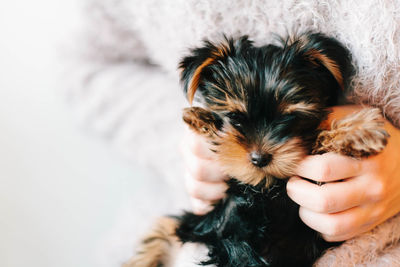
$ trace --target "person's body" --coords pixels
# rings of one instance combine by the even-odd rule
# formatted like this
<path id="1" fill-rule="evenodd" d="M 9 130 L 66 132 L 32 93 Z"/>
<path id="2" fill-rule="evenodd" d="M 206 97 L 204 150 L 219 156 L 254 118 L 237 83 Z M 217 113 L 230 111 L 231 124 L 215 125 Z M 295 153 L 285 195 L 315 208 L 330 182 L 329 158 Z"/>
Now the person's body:
<path id="1" fill-rule="evenodd" d="M 379 107 L 396 128 L 400 126 L 400 11 L 400 2 L 367 0 L 359 1 L 262 1 L 210 1 L 183 0 L 173 1 L 98 0 L 93 2 L 87 10 L 92 23 L 88 25 L 86 49 L 78 69 L 80 85 L 68 92 L 72 103 L 76 106 L 83 120 L 97 130 L 106 134 L 131 156 L 160 173 L 168 177 L 174 191 L 171 195 L 179 195 L 179 190 L 184 190 L 181 186 L 179 160 L 172 151 L 179 141 L 179 114 L 183 100 L 177 77 L 177 64 L 188 48 L 195 46 L 203 39 L 217 39 L 223 34 L 230 36 L 248 35 L 258 44 L 270 43 L 274 37 L 271 33 L 284 36 L 293 29 L 321 31 L 338 39 L 351 51 L 357 72 L 352 83 L 354 101 Z M 300 206 L 301 217 L 307 225 L 322 233 L 327 240 L 347 240 L 368 230 L 396 214 L 400 209 L 400 149 L 399 130 L 388 123 L 386 125 L 391 136 L 388 146 L 382 154 L 356 163 L 349 158 L 332 155 L 313 156 L 306 159 L 298 170 L 298 175 L 314 180 L 335 181 L 347 178 L 343 183 L 328 184 L 317 189 L 305 180 L 293 176 L 288 185 L 288 193 Z M 321 264 L 328 262 L 339 265 L 344 262 L 379 264 L 383 262 L 400 264 L 400 229 L 396 228 L 400 221 L 399 216 L 395 216 L 367 235 L 356 238 L 323 257 Z M 195 210 L 202 211 L 200 206 L 221 198 L 224 191 L 223 175 L 210 161 L 211 156 L 200 139 L 187 134 L 184 149 L 186 166 L 189 170 L 189 191 L 195 203 Z M 332 115 L 336 117 L 348 112 L 348 108 L 338 107 Z"/>

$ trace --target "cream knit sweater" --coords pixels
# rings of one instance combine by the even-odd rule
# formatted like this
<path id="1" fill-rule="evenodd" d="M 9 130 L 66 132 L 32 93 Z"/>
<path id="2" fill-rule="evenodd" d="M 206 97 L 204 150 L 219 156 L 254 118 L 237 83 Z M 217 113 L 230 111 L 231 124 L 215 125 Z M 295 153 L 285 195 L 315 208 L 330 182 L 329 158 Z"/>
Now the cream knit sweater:
<path id="1" fill-rule="evenodd" d="M 319 1 L 303 0 L 218 0 L 92 0 L 86 7 L 87 24 L 83 35 L 79 37 L 84 46 L 79 57 L 79 63 L 73 71 L 74 82 L 66 92 L 73 109 L 85 125 L 109 138 L 123 153 L 164 177 L 175 192 L 183 192 L 181 178 L 181 165 L 176 148 L 181 134 L 180 110 L 185 103 L 178 81 L 177 64 L 188 48 L 198 45 L 204 37 L 215 41 L 223 33 L 229 36 L 249 35 L 258 45 L 271 42 L 274 33 L 285 36 L 288 32 L 310 30 L 321 31 L 340 40 L 352 53 L 357 72 L 352 82 L 355 102 L 376 106 L 382 109 L 386 117 L 396 125 L 400 127 L 400 1 L 392 0 L 325 0 Z M 347 242 L 340 247 L 327 252 L 318 262 L 316 266 L 400 266 L 400 217 L 396 216 L 372 231 Z M 183 199 L 182 194 L 176 199 Z"/>

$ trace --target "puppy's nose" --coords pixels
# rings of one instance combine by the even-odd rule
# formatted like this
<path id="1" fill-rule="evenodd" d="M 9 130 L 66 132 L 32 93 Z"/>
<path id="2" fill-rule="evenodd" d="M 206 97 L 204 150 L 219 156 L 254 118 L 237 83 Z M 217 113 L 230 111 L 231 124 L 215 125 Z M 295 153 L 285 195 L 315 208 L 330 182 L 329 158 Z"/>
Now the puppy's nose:
<path id="1" fill-rule="evenodd" d="M 271 160 L 272 159 L 272 155 L 268 153 L 265 153 L 254 151 L 250 153 L 250 160 L 252 163 L 254 165 L 261 168 L 266 166 Z"/>

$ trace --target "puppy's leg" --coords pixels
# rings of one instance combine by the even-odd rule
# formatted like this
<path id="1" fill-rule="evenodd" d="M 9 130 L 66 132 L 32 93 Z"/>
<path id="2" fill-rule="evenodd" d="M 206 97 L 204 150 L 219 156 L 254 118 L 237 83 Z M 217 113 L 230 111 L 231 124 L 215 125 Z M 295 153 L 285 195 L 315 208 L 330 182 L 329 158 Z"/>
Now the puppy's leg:
<path id="1" fill-rule="evenodd" d="M 172 252 L 179 244 L 178 238 L 176 236 L 175 231 L 177 227 L 177 220 L 167 217 L 161 217 L 157 222 L 155 226 L 150 233 L 145 236 L 141 243 L 136 255 L 128 262 L 123 265 L 123 267 L 161 267 L 166 266 L 169 261 L 173 253 Z"/>
<path id="2" fill-rule="evenodd" d="M 313 149 L 313 154 L 319 154 L 329 152 L 334 152 L 349 156 L 356 158 L 366 157 L 380 153 L 385 148 L 389 135 L 383 127 L 384 125 L 384 120 L 379 109 L 375 108 L 367 108 L 339 120 L 331 122 L 331 128 L 320 133 Z"/>

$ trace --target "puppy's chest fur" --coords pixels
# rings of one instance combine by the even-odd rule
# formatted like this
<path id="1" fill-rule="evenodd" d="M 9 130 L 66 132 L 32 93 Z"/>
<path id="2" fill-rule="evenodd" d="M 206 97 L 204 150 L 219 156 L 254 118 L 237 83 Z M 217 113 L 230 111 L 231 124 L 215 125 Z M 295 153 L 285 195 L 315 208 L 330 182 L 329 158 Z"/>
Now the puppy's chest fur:
<path id="1" fill-rule="evenodd" d="M 180 65 L 184 90 L 191 104 L 197 95 L 203 107 L 192 106 L 184 110 L 183 118 L 190 128 L 207 139 L 216 159 L 229 177 L 227 196 L 216 204 L 212 211 L 204 215 L 197 215 L 187 212 L 180 216 L 162 217 L 144 239 L 136 255 L 126 266 L 153 267 L 166 266 L 171 256 L 171 248 L 186 242 L 203 243 L 209 249 L 208 260 L 202 263 L 229 267 L 255 266 L 311 266 L 324 250 L 339 244 L 325 242 L 320 235 L 303 224 L 298 215 L 298 206 L 286 195 L 286 179 L 293 176 L 300 161 L 309 154 L 318 154 L 333 152 L 358 158 L 374 155 L 383 150 L 389 137 L 383 127 L 384 122 L 379 109 L 366 109 L 335 122 L 328 126 L 323 126 L 332 105 L 336 105 L 348 86 L 352 72 L 350 56 L 347 50 L 336 40 L 319 33 L 306 33 L 281 40 L 281 44 L 256 47 L 245 37 L 234 39 L 226 39 L 220 43 L 205 42 L 203 46 L 192 50 L 190 54 L 182 60 Z"/>
<path id="2" fill-rule="evenodd" d="M 317 233 L 304 225 L 298 217 L 298 206 L 286 195 L 286 182 L 282 180 L 277 181 L 267 189 L 263 186 L 254 186 L 242 184 L 233 179 L 228 182 L 229 186 L 227 197 L 215 206 L 214 210 L 204 216 L 198 216 L 188 213 L 179 218 L 180 223 L 176 233 L 182 242 L 197 242 L 207 244 L 209 251 L 210 260 L 203 263 L 221 266 L 310 266 L 322 252 L 329 247 L 337 245 L 337 243 L 329 243 L 322 240 Z"/>

